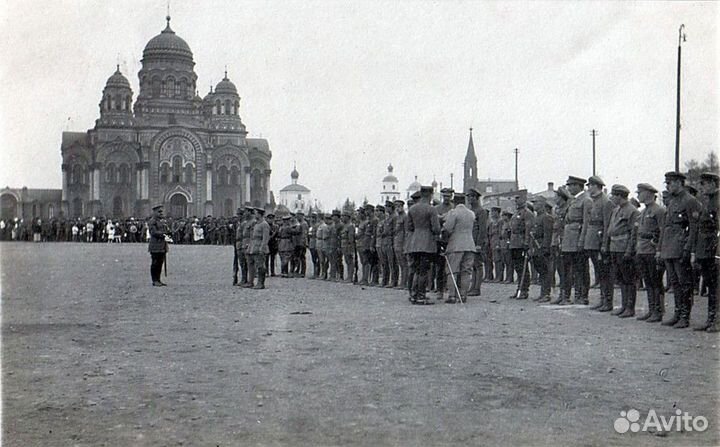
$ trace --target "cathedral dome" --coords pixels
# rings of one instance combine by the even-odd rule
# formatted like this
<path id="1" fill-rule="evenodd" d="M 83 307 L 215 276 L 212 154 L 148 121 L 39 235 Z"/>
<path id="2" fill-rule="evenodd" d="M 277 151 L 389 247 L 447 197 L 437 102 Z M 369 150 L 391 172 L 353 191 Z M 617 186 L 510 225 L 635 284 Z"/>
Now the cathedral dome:
<path id="1" fill-rule="evenodd" d="M 166 16 L 167 26 L 160 34 L 154 37 L 147 43 L 143 52 L 143 58 L 164 57 L 168 58 L 192 59 L 193 55 L 188 44 L 183 39 L 176 35 L 174 31 L 170 28 L 170 16 Z"/>
<path id="2" fill-rule="evenodd" d="M 387 168 L 389 174 L 385 176 L 382 181 L 385 182 L 392 182 L 397 183 L 398 181 L 397 176 L 396 178 L 393 174 L 393 167 L 390 163 Z"/>
<path id="3" fill-rule="evenodd" d="M 218 83 L 215 89 L 215 94 L 228 94 L 237 96 L 238 94 L 237 89 L 234 83 L 227 78 L 227 72 L 224 78 Z"/>
<path id="4" fill-rule="evenodd" d="M 292 172 L 291 173 L 291 179 L 293 180 L 297 180 L 299 178 L 299 174 L 295 167 L 294 167 Z"/>
<path id="5" fill-rule="evenodd" d="M 118 65 L 115 73 L 108 79 L 106 83 L 106 87 L 125 88 L 130 89 L 130 84 L 127 78 L 121 73 Z"/>

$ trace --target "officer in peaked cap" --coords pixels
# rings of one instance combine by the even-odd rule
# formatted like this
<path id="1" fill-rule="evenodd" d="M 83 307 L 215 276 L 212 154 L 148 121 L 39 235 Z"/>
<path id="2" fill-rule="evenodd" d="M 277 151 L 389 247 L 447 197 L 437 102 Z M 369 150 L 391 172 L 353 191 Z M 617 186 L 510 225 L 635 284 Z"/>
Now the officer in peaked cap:
<path id="1" fill-rule="evenodd" d="M 473 227 L 473 239 L 476 245 L 476 249 L 474 255 L 472 285 L 468 295 L 471 296 L 479 296 L 481 293 L 481 285 L 484 278 L 489 280 L 493 279 L 493 270 L 491 262 L 492 254 L 489 244 L 489 212 L 481 206 L 481 200 L 482 194 L 476 187 L 472 187 L 468 190 L 467 199 L 467 206 L 475 215 L 475 221 Z"/>
<path id="2" fill-rule="evenodd" d="M 616 184 L 611 187 L 611 200 L 615 204 L 606 233 L 603 239 L 603 252 L 609 254 L 612 268 L 612 276 L 620 286 L 621 298 L 621 308 L 611 313 L 623 318 L 635 316 L 636 291 L 635 258 L 634 260 L 635 248 L 630 242 L 632 233 L 639 214 L 638 210 L 628 201 L 629 189 L 623 185 Z"/>
<path id="3" fill-rule="evenodd" d="M 587 182 L 587 180 L 583 178 L 575 176 L 569 176 L 566 182 L 566 186 L 571 185 L 580 185 L 582 188 Z"/>
<path id="4" fill-rule="evenodd" d="M 437 255 L 437 238 L 441 230 L 439 218 L 437 211 L 430 203 L 433 190 L 432 186 L 421 186 L 420 191 L 420 201 L 416 203 L 409 209 L 406 224 L 410 239 L 407 245 L 407 252 L 411 255 L 414 274 L 412 281 L 410 301 L 414 304 L 433 304 L 426 298 L 426 289 L 429 269 L 432 257 Z"/>
<path id="5" fill-rule="evenodd" d="M 595 280 L 592 287 L 600 287 L 600 301 L 590 308 L 594 310 L 603 311 L 613 310 L 611 300 L 613 285 L 610 273 L 611 269 L 609 260 L 603 258 L 603 252 L 601 251 L 602 241 L 610 221 L 610 217 L 615 206 L 614 204 L 603 190 L 605 183 L 599 176 L 593 175 L 588 180 L 587 194 L 591 200 L 589 218 L 583 220 L 584 232 L 583 246 L 587 259 L 592 262 L 595 275 Z"/>
<path id="6" fill-rule="evenodd" d="M 691 313 L 693 288 L 692 258 L 693 244 L 697 231 L 697 224 L 702 208 L 700 202 L 687 191 L 685 187 L 686 176 L 680 172 L 670 171 L 665 174 L 665 184 L 669 194 L 665 219 L 658 248 L 660 259 L 664 260 L 674 292 L 675 310 L 673 317 L 669 320 L 662 323 L 663 325 L 684 328 L 688 327 Z"/>
<path id="7" fill-rule="evenodd" d="M 151 256 L 151 264 L 150 271 L 153 286 L 165 286 L 166 284 L 162 282 L 160 278 L 163 265 L 166 260 L 166 254 L 168 250 L 168 245 L 165 238 L 170 230 L 164 219 L 164 207 L 161 203 L 152 207 L 153 214 L 148 223 L 148 231 L 150 235 L 148 250 Z"/>
<path id="8" fill-rule="evenodd" d="M 570 196 L 568 200 L 564 224 L 561 250 L 562 264 L 565 270 L 565 284 L 560 296 L 554 303 L 561 304 L 569 304 L 571 300 L 571 289 L 575 287 L 575 295 L 572 301 L 576 304 L 588 304 L 589 274 L 588 260 L 584 251 L 586 226 L 585 219 L 590 213 L 593 202 L 588 192 L 584 191 L 585 179 L 575 176 L 569 176 L 566 182 L 566 188 Z"/>
<path id="9" fill-rule="evenodd" d="M 664 311 L 664 290 L 662 280 L 664 271 L 658 266 L 655 257 L 657 252 L 661 229 L 661 225 L 665 218 L 666 209 L 656 203 L 657 189 L 648 183 L 639 183 L 637 187 L 638 200 L 646 206 L 639 214 L 633 234 L 633 243 L 635 247 L 636 261 L 639 276 L 643 277 L 648 304 L 648 312 L 636 319 L 644 320 L 650 323 L 661 322 Z"/>
<path id="10" fill-rule="evenodd" d="M 707 286 L 708 308 L 707 321 L 703 324 L 693 329 L 700 331 L 716 332 L 720 330 L 717 313 L 718 256 L 718 231 L 720 227 L 718 213 L 718 186 L 720 182 L 720 176 L 712 172 L 703 172 L 700 177 L 700 189 L 703 194 L 704 205 L 699 215 L 697 236 L 693 247 L 696 261 L 699 265 L 703 280 Z"/>

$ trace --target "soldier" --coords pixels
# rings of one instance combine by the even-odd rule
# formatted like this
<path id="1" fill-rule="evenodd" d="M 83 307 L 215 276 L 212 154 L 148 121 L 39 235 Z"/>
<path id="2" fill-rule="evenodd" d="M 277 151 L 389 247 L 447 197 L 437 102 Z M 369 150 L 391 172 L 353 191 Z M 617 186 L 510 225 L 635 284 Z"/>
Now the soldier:
<path id="1" fill-rule="evenodd" d="M 344 225 L 341 219 L 341 214 L 340 210 L 333 210 L 332 215 L 334 228 L 335 242 L 335 256 L 336 270 L 335 281 L 342 282 L 344 275 L 343 255 L 341 247 L 341 236 Z"/>
<path id="2" fill-rule="evenodd" d="M 600 249 L 610 221 L 610 217 L 615 206 L 603 191 L 604 183 L 600 177 L 594 175 L 588 179 L 588 187 L 587 192 L 593 202 L 587 209 L 583 220 L 585 240 L 583 246 L 587 257 L 592 262 L 595 273 L 595 282 L 599 284 L 601 298 L 598 304 L 590 308 L 596 310 L 612 305 L 610 297 L 613 292 L 613 285 L 610 273 L 610 260 L 602 256 Z M 582 302 L 586 304 L 588 290 L 583 288 Z"/>
<path id="3" fill-rule="evenodd" d="M 664 297 L 662 279 L 662 273 L 658 268 L 655 258 L 661 231 L 664 225 L 665 209 L 656 203 L 656 195 L 658 191 L 651 185 L 646 183 L 637 184 L 637 192 L 640 202 L 646 206 L 638 217 L 633 232 L 633 243 L 635 244 L 636 262 L 639 272 L 644 281 L 648 303 L 648 312 L 636 319 L 651 322 L 660 322 L 664 313 Z"/>
<path id="4" fill-rule="evenodd" d="M 499 206 L 493 206 L 491 209 L 488 226 L 488 238 L 489 244 L 488 253 L 490 254 L 488 262 L 486 263 L 492 279 L 489 279 L 488 282 L 499 283 L 503 281 L 504 266 L 501 254 L 501 228 L 502 224 L 500 215 L 501 209 Z"/>
<path id="5" fill-rule="evenodd" d="M 346 267 L 347 277 L 344 282 L 349 283 L 353 283 L 353 275 L 355 267 L 355 227 L 351 220 L 351 216 L 349 212 L 343 210 L 342 215 L 342 219 L 343 225 L 341 233 L 341 249 Z M 341 282 L 344 278 L 340 278 Z"/>
<path id="6" fill-rule="evenodd" d="M 455 207 L 447 213 L 445 221 L 441 230 L 446 234 L 448 242 L 445 251 L 446 275 L 454 275 L 455 279 L 449 290 L 447 303 L 455 303 L 459 299 L 462 303 L 466 302 L 473 282 L 473 266 L 475 262 L 476 243 L 473 235 L 477 219 L 474 213 L 465 206 L 465 195 L 461 193 L 454 193 L 454 200 Z M 461 295 L 458 298 L 455 283 Z"/>
<path id="7" fill-rule="evenodd" d="M 539 302 L 549 302 L 552 284 L 551 274 L 555 274 L 551 270 L 551 261 L 552 239 L 554 220 L 550 213 L 552 207 L 543 196 L 539 196 L 535 201 L 536 216 L 535 216 L 533 228 L 531 232 L 532 244 L 530 248 L 530 255 L 539 277 L 539 281 L 541 288 L 540 294 L 533 300 Z"/>
<path id="8" fill-rule="evenodd" d="M 406 214 L 404 210 L 404 201 L 397 199 L 394 203 L 396 211 L 395 222 L 395 226 L 393 230 L 393 251 L 395 263 L 397 267 L 394 285 L 396 289 L 405 289 L 407 282 L 407 262 L 405 254 L 405 222 Z"/>
<path id="9" fill-rule="evenodd" d="M 674 316 L 661 324 L 678 328 L 685 328 L 689 326 L 693 291 L 691 257 L 698 219 L 702 208 L 699 202 L 685 190 L 685 175 L 681 173 L 672 171 L 665 174 L 665 182 L 670 195 L 667 205 L 667 210 L 656 257 L 664 260 L 669 279 L 674 292 L 675 306 Z"/>
<path id="10" fill-rule="evenodd" d="M 270 237 L 269 241 L 268 246 L 269 253 L 267 259 L 268 266 L 266 271 L 269 271 L 271 277 L 276 276 L 275 272 L 277 255 L 278 253 L 278 233 L 279 227 L 276 221 L 274 213 L 270 213 L 266 216 L 266 220 L 270 228 Z"/>
<path id="11" fill-rule="evenodd" d="M 150 271 L 153 286 L 167 286 L 160 280 L 163 265 L 165 262 L 168 245 L 165 239 L 165 235 L 169 233 L 170 230 L 164 220 L 164 210 L 163 205 L 157 205 L 152 208 L 153 214 L 148 223 L 148 228 L 150 235 L 148 250 L 151 256 L 151 264 Z"/>
<path id="12" fill-rule="evenodd" d="M 295 247 L 293 239 L 293 232 L 291 226 L 291 215 L 286 215 L 282 217 L 282 224 L 278 231 L 278 247 L 281 265 L 281 277 L 288 278 L 290 274 L 289 269 L 290 258 L 292 257 Z"/>
<path id="13" fill-rule="evenodd" d="M 375 208 L 377 220 L 375 227 L 375 250 L 377 254 L 378 261 L 377 265 L 378 274 L 378 278 L 381 282 L 378 284 L 373 283 L 372 285 L 383 287 L 387 284 L 389 266 L 383 243 L 383 232 L 385 228 L 385 209 L 383 205 L 377 205 Z"/>
<path id="14" fill-rule="evenodd" d="M 439 301 L 444 299 L 444 293 L 446 289 L 445 261 L 442 254 L 448 242 L 443 240 L 440 234 L 438 234 L 437 249 L 432 266 L 431 264 L 432 279 L 435 283 L 437 294 L 436 299 Z M 444 225 L 445 217 L 449 211 L 453 209 L 452 197 L 455 191 L 451 188 L 441 188 L 442 202 L 434 206 L 439 218 L 440 226 Z"/>
<path id="15" fill-rule="evenodd" d="M 310 252 L 312 264 L 313 264 L 313 275 L 309 279 L 317 279 L 319 275 L 320 271 L 319 266 L 319 260 L 317 248 L 317 231 L 319 224 L 317 217 L 317 213 L 313 212 L 310 215 L 310 222 L 308 230 L 308 248 Z"/>
<path id="16" fill-rule="evenodd" d="M 316 232 L 316 248 L 318 259 L 318 270 L 317 278 L 325 280 L 327 279 L 327 272 L 328 264 L 325 252 L 325 240 L 327 236 L 328 228 L 327 224 L 325 222 L 325 217 L 322 213 L 318 213 L 318 222 Z"/>
<path id="17" fill-rule="evenodd" d="M 362 267 L 362 273 L 357 284 L 361 285 L 367 285 L 367 268 L 368 262 L 367 257 L 365 232 L 367 224 L 367 219 L 364 206 L 357 210 L 359 222 L 356 228 L 356 248 L 358 255 L 358 267 Z"/>
<path id="18" fill-rule="evenodd" d="M 492 279 L 492 268 L 488 267 L 487 272 L 484 272 L 484 266 L 487 262 L 488 258 L 488 211 L 481 207 L 480 200 L 482 195 L 477 188 L 470 188 L 468 192 L 468 198 L 470 209 L 475 215 L 475 222 L 473 230 L 473 236 L 476 246 L 474 257 L 474 268 L 473 283 L 468 296 L 479 296 L 481 293 L 481 287 L 484 275 L 488 273 L 490 279 Z"/>
<path id="19" fill-rule="evenodd" d="M 587 304 L 585 291 L 588 262 L 583 253 L 585 237 L 584 231 L 587 227 L 583 225 L 584 219 L 592 205 L 592 199 L 585 194 L 584 187 L 586 180 L 575 176 L 570 176 L 566 182 L 566 187 L 570 196 L 565 217 L 561 250 L 562 262 L 565 272 L 565 282 L 562 301 L 557 304 L 569 304 L 572 286 L 575 288 L 575 296 L 573 302 L 577 304 Z"/>
<path id="20" fill-rule="evenodd" d="M 396 215 L 393 202 L 387 201 L 385 205 L 387 216 L 383 222 L 382 243 L 383 250 L 386 260 L 387 273 L 386 271 L 387 280 L 383 280 L 384 286 L 387 288 L 393 288 L 397 286 L 398 279 L 397 276 L 397 267 L 395 263 L 394 244 L 394 235 L 396 219 Z"/>
<path id="21" fill-rule="evenodd" d="M 242 281 L 239 285 L 245 288 L 253 288 L 254 271 L 251 272 L 252 257 L 249 251 L 253 238 L 254 227 L 258 222 L 258 217 L 256 213 L 256 208 L 247 206 L 245 208 L 245 215 L 246 219 L 242 228 L 242 265 L 243 269 L 242 276 Z"/>
<path id="22" fill-rule="evenodd" d="M 430 205 L 433 188 L 429 186 L 423 186 L 420 190 L 420 201 L 412 206 L 408 211 L 407 228 L 410 234 L 410 239 L 408 243 L 408 252 L 413 258 L 413 267 L 415 271 L 410 299 L 413 304 L 433 304 L 426 297 L 426 289 L 427 275 L 432 256 L 437 254 L 437 238 L 441 229 L 437 209 Z"/>
<path id="23" fill-rule="evenodd" d="M 367 204 L 365 206 L 368 219 L 365 229 L 365 241 L 364 243 L 368 265 L 363 267 L 363 274 L 365 277 L 365 269 L 368 272 L 366 278 L 369 286 L 376 286 L 378 283 L 378 258 L 376 246 L 376 236 L 375 236 L 378 219 L 373 205 Z"/>
<path id="24" fill-rule="evenodd" d="M 240 267 L 240 259 L 242 248 L 242 232 L 241 225 L 243 221 L 243 217 L 244 213 L 242 208 L 237 208 L 236 213 L 237 219 L 234 230 L 236 232 L 234 248 L 233 267 L 233 286 L 238 285 L 238 274 Z"/>
<path id="25" fill-rule="evenodd" d="M 629 190 L 624 185 L 612 185 L 611 194 L 611 200 L 615 204 L 606 233 L 604 236 L 602 248 L 604 256 L 609 254 L 612 268 L 612 277 L 620 284 L 621 300 L 621 305 L 620 309 L 612 311 L 612 314 L 624 318 L 635 316 L 636 290 L 636 280 L 634 256 L 634 247 L 631 241 L 631 235 L 639 214 L 638 210 L 628 201 Z M 613 288 L 610 292 L 610 307 L 612 303 Z"/>
<path id="26" fill-rule="evenodd" d="M 410 254 L 408 250 L 411 236 L 408 225 L 408 215 L 406 212 L 404 219 L 404 242 L 403 251 L 405 255 L 406 263 L 408 271 L 407 276 L 407 280 L 404 286 L 408 292 L 410 297 L 412 296 L 412 286 L 415 272 L 414 267 L 414 258 Z M 420 194 L 419 190 L 413 193 L 408 201 L 408 211 L 420 198 Z"/>
<path id="27" fill-rule="evenodd" d="M 263 218 L 265 211 L 263 208 L 255 208 L 255 213 L 257 216 L 257 221 L 253 228 L 251 243 L 248 250 L 249 258 L 249 275 L 248 279 L 249 287 L 256 289 L 265 289 L 266 269 L 267 262 L 266 257 L 269 252 L 270 226 L 268 222 Z M 258 280 L 257 284 L 253 286 L 256 272 Z"/>
<path id="28" fill-rule="evenodd" d="M 720 332 L 717 316 L 717 296 L 718 264 L 720 257 L 720 252 L 718 246 L 718 231 L 720 227 L 718 212 L 718 189 L 720 178 L 716 173 L 706 172 L 701 174 L 700 181 L 700 187 L 704 195 L 704 206 L 699 216 L 697 236 L 694 242 L 694 249 L 695 259 L 701 269 L 703 280 L 707 287 L 708 307 L 707 321 L 702 325 L 694 328 L 695 331 Z"/>
<path id="29" fill-rule="evenodd" d="M 519 294 L 510 296 L 510 298 L 527 299 L 529 290 L 530 276 L 525 260 L 531 241 L 531 231 L 534 225 L 534 218 L 532 214 L 526 207 L 526 198 L 522 195 L 515 195 L 516 212 L 513 215 L 510 222 L 510 227 L 511 231 L 509 245 L 513 265 L 514 269 L 518 276 L 518 288 Z"/>
<path id="30" fill-rule="evenodd" d="M 505 268 L 505 273 L 504 275 L 505 279 L 503 283 L 508 284 L 512 284 L 514 281 L 514 276 L 509 244 L 510 244 L 511 226 L 511 220 L 513 213 L 507 210 L 504 210 L 501 215 L 501 233 L 500 237 L 501 245 L 501 254 Z"/>
<path id="31" fill-rule="evenodd" d="M 296 274 L 300 277 L 305 277 L 306 273 L 306 255 L 307 249 L 309 228 L 307 223 L 305 220 L 304 212 L 300 210 L 296 213 L 297 223 L 297 233 L 295 240 L 295 256 L 297 264 L 297 269 Z"/>
<path id="32" fill-rule="evenodd" d="M 556 270 L 558 272 L 559 280 L 559 293 L 557 299 L 552 300 L 549 304 L 557 304 L 561 302 L 567 301 L 564 296 L 565 284 L 565 269 L 563 264 L 564 258 L 561 256 L 562 236 L 563 238 L 565 217 L 567 211 L 568 201 L 571 197 L 564 186 L 560 186 L 556 191 L 555 199 L 556 203 L 554 211 L 555 215 L 553 227 L 553 237 L 552 241 L 553 253 L 553 262 L 551 270 L 551 278 L 554 279 Z"/>
<path id="33" fill-rule="evenodd" d="M 335 223 L 331 214 L 325 214 L 325 220 L 326 226 L 324 230 L 323 251 L 325 257 L 325 261 L 327 265 L 326 270 L 325 280 L 334 281 L 336 277 L 337 273 L 337 237 Z"/>

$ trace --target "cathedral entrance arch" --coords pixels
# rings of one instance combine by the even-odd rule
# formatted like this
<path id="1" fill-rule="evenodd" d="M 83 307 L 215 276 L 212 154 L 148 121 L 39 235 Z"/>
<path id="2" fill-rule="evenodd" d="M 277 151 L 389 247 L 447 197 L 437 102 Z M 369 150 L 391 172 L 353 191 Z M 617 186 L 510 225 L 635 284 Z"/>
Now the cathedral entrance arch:
<path id="1" fill-rule="evenodd" d="M 169 204 L 169 216 L 175 218 L 186 218 L 187 216 L 188 201 L 185 195 L 181 193 L 175 193 L 170 197 Z"/>
<path id="2" fill-rule="evenodd" d="M 7 220 L 8 219 L 13 219 L 18 216 L 17 213 L 17 204 L 18 202 L 14 195 L 10 194 L 3 194 L 0 198 L 1 205 L 0 218 Z"/>

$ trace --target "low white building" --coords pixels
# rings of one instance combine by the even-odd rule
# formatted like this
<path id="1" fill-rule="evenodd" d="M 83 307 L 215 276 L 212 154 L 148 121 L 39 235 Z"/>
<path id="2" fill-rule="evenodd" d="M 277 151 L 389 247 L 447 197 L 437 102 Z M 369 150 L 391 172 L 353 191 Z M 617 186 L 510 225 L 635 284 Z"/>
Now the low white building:
<path id="1" fill-rule="evenodd" d="M 393 174 L 393 167 L 390 163 L 387 168 L 388 174 L 383 178 L 382 183 L 382 190 L 380 194 L 380 203 L 383 204 L 387 201 L 393 201 L 401 198 L 401 194 L 399 188 L 399 182 L 397 178 Z"/>
<path id="2" fill-rule="evenodd" d="M 280 204 L 287 208 L 290 212 L 294 213 L 301 210 L 307 214 L 312 204 L 311 194 L 311 190 L 304 186 L 298 183 L 299 174 L 294 165 L 293 171 L 290 173 L 291 179 L 291 183 L 280 190 L 279 195 Z"/>

